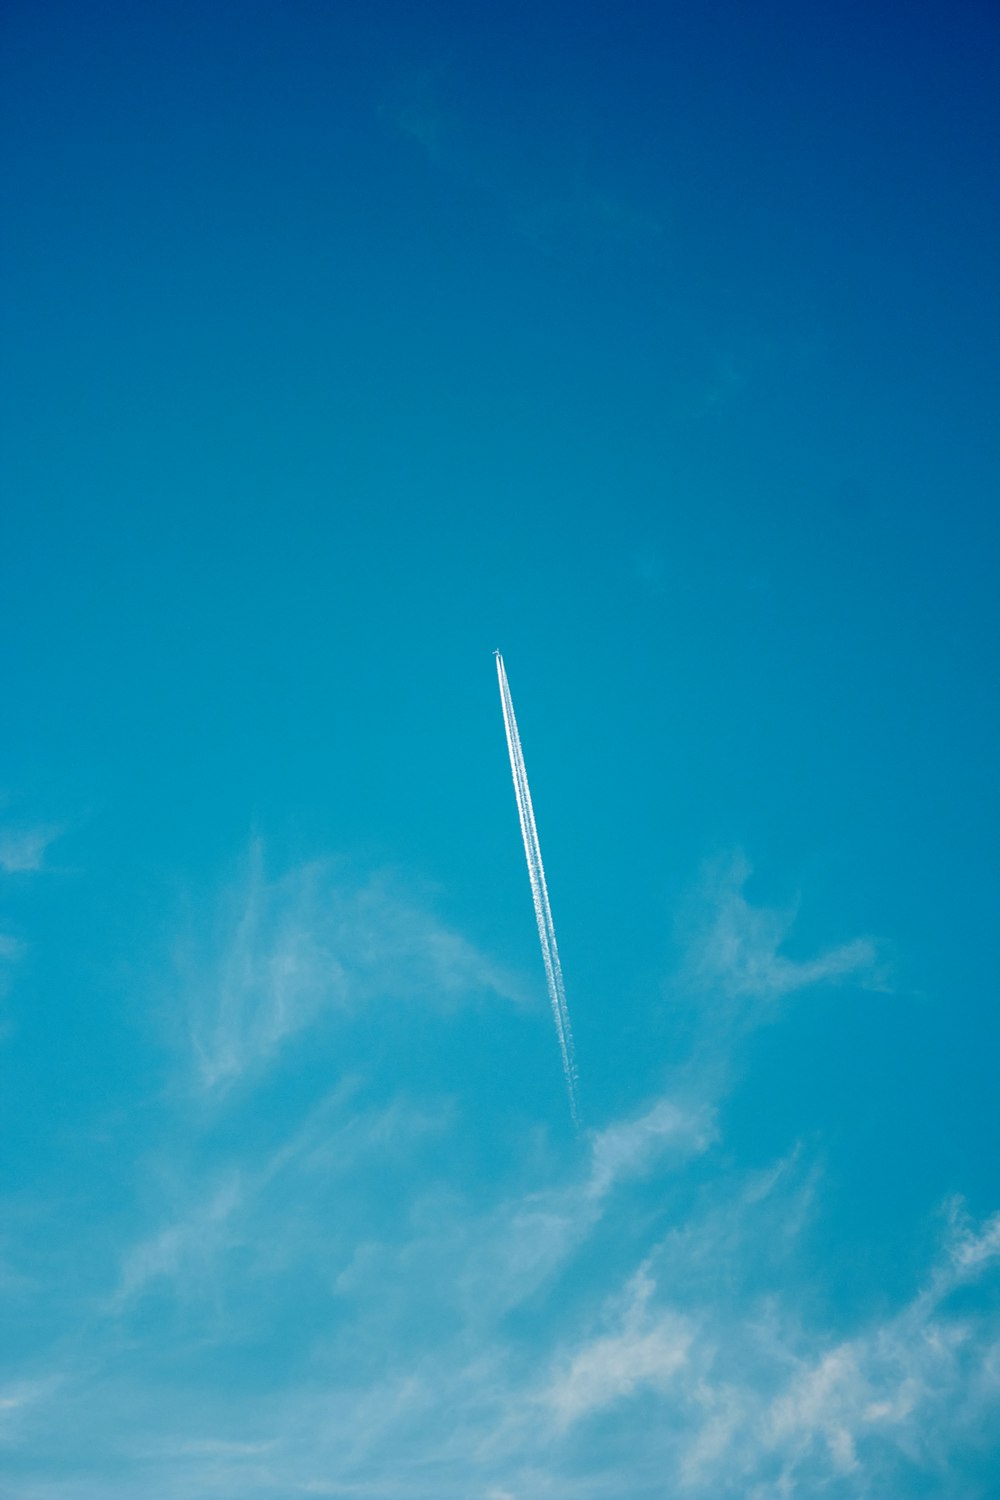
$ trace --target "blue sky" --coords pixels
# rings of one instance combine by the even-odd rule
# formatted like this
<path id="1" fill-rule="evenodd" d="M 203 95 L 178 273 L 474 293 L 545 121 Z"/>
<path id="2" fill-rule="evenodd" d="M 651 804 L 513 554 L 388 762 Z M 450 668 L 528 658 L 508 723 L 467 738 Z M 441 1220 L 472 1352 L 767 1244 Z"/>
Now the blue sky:
<path id="1" fill-rule="evenodd" d="M 0 567 L 4 724 L 0 761 L 0 1476 L 11 1500 L 284 1500 L 295 1495 L 427 1500 L 990 1497 L 1000 1488 L 1000 1158 L 996 1098 L 998 347 L 997 11 L 989 4 L 463 5 L 7 4 L 2 23 Z M 582 1129 L 569 1118 L 524 869 L 492 652 L 504 650 L 534 795 L 579 1062 Z"/>

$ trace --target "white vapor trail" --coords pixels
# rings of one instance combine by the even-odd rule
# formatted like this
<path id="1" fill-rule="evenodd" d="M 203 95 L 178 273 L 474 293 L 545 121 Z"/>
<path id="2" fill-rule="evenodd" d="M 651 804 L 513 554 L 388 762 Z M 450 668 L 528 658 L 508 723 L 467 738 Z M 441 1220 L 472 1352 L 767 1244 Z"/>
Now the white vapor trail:
<path id="1" fill-rule="evenodd" d="M 575 1124 L 579 1125 L 577 1094 L 577 1074 L 569 1015 L 541 853 L 525 766 L 510 690 L 502 657 L 497 650 L 496 660 L 504 722 L 515 793 L 547 983 L 560 1049 L 572 1116 Z"/>

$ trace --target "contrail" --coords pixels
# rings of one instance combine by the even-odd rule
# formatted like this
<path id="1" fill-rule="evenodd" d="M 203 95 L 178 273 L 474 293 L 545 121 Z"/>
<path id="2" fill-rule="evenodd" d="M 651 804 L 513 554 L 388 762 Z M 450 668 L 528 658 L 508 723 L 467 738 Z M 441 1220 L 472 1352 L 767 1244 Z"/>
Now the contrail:
<path id="1" fill-rule="evenodd" d="M 577 1076 L 572 1035 L 561 968 L 535 820 L 522 750 L 510 691 L 502 656 L 495 651 L 501 700 L 515 793 L 548 989 L 553 1012 L 573 1121 L 578 1125 Z"/>

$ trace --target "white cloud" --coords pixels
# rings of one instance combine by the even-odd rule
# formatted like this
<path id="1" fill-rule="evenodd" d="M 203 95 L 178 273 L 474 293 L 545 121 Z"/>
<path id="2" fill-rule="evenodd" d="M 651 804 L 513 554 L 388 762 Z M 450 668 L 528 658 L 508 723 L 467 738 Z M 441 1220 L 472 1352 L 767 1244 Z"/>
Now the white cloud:
<path id="1" fill-rule="evenodd" d="M 49 845 L 57 839 L 64 830 L 58 825 L 46 825 L 32 828 L 9 828 L 0 830 L 0 870 L 9 873 L 20 873 L 35 872 L 43 869 L 45 852 Z"/>
<path id="2" fill-rule="evenodd" d="M 673 1100 L 661 1099 L 636 1118 L 620 1121 L 590 1137 L 590 1160 L 577 1164 L 574 1177 L 510 1197 L 483 1215 L 455 1198 L 426 1210 L 433 1226 L 417 1240 L 399 1248 L 364 1246 L 340 1281 L 341 1291 L 357 1292 L 364 1284 L 377 1287 L 399 1276 L 404 1265 L 411 1275 L 418 1271 L 426 1293 L 458 1305 L 469 1326 L 484 1327 L 529 1301 L 555 1282 L 613 1208 L 613 1190 L 627 1180 L 640 1178 L 660 1168 L 672 1172 L 709 1148 L 716 1136 L 710 1111 L 689 1110 Z"/>
<path id="3" fill-rule="evenodd" d="M 46 849 L 64 830 L 55 825 L 33 827 L 0 827 L 0 871 L 6 874 L 36 873 L 43 868 Z M 6 993 L 7 983 L 6 967 L 21 958 L 25 951 L 25 944 L 10 933 L 0 931 L 0 994 Z"/>
<path id="4" fill-rule="evenodd" d="M 61 1374 L 53 1373 L 45 1375 L 17 1380 L 0 1386 L 0 1443 L 15 1443 L 21 1435 L 25 1424 L 34 1417 L 36 1408 L 45 1406 L 64 1383 L 64 1378 Z"/>
<path id="5" fill-rule="evenodd" d="M 1000 1258 L 1000 1213 L 996 1213 L 978 1230 L 972 1225 L 961 1198 L 955 1197 L 947 1206 L 951 1235 L 949 1243 L 949 1266 L 941 1275 L 946 1285 L 975 1277 L 989 1262 Z"/>
<path id="6" fill-rule="evenodd" d="M 182 1442 L 179 1450 L 182 1454 L 191 1456 L 230 1459 L 254 1459 L 273 1450 L 276 1445 L 275 1439 L 268 1439 L 252 1441 L 236 1441 L 217 1438 L 206 1438 Z"/>
<path id="7" fill-rule="evenodd" d="M 9 977 L 8 973 L 9 967 L 21 958 L 25 950 L 25 944 L 11 934 L 0 931 L 0 997 L 7 993 Z M 0 1036 L 4 1035 L 5 1029 L 0 1023 Z"/>
<path id="8" fill-rule="evenodd" d="M 376 876 L 359 884 L 348 879 L 331 861 L 316 861 L 269 880 L 260 844 L 253 846 L 245 879 L 223 901 L 208 956 L 196 963 L 196 976 L 188 981 L 191 1036 L 201 1082 L 208 1089 L 224 1089 L 249 1071 L 265 1067 L 290 1037 L 329 1012 L 352 1012 L 375 1000 L 449 1004 L 483 993 L 518 999 L 518 988 L 512 977 L 469 942 L 398 891 L 388 877 Z"/>
<path id="9" fill-rule="evenodd" d="M 825 1443 L 832 1468 L 841 1473 L 857 1467 L 854 1433 L 857 1407 L 867 1396 L 867 1384 L 859 1364 L 858 1351 L 847 1344 L 821 1355 L 816 1363 L 794 1376 L 784 1393 L 774 1399 L 767 1414 L 763 1432 L 763 1444 L 786 1452 L 799 1460 L 818 1438 Z M 882 1408 L 887 1414 L 893 1409 L 890 1403 L 882 1402 Z"/>
<path id="10" fill-rule="evenodd" d="M 669 1154 L 679 1163 L 703 1152 L 717 1139 L 713 1110 L 707 1106 L 684 1107 L 670 1098 L 661 1098 L 639 1117 L 614 1123 L 591 1137 L 591 1171 L 586 1194 L 591 1197 L 603 1197 L 619 1179 L 642 1174 L 662 1155 Z"/>
<path id="11" fill-rule="evenodd" d="M 555 1323 L 546 1321 L 551 1301 L 519 1282 L 531 1313 L 510 1324 L 510 1299 L 468 1301 L 461 1277 L 478 1259 L 481 1290 L 484 1240 L 501 1222 L 443 1231 L 414 1259 L 412 1241 L 393 1262 L 373 1263 L 375 1304 L 353 1317 L 331 1300 L 333 1326 L 343 1324 L 342 1338 L 310 1346 L 305 1375 L 290 1386 L 284 1371 L 266 1398 L 254 1396 L 252 1417 L 221 1391 L 204 1416 L 151 1443 L 154 1407 L 144 1414 L 143 1467 L 104 1487 L 114 1499 L 132 1492 L 189 1500 L 208 1492 L 236 1500 L 251 1482 L 266 1500 L 297 1493 L 354 1494 L 376 1500 L 464 1500 L 467 1496 L 607 1500 L 677 1494 L 696 1500 L 804 1500 L 825 1490 L 853 1500 L 871 1493 L 904 1493 L 911 1468 L 948 1495 L 984 1500 L 984 1492 L 960 1483 L 950 1465 L 964 1444 L 981 1442 L 1000 1411 L 1000 1328 L 986 1303 L 970 1304 L 964 1294 L 995 1266 L 995 1221 L 971 1224 L 960 1204 L 952 1205 L 947 1240 L 918 1293 L 895 1313 L 852 1329 L 831 1330 L 811 1316 L 810 1257 L 801 1202 L 813 1193 L 811 1173 L 795 1154 L 768 1173 L 709 1180 L 706 1197 L 644 1257 L 609 1298 L 607 1273 L 589 1279 L 567 1253 L 548 1268 L 574 1296 Z M 115 1310 L 124 1318 L 147 1287 L 170 1276 L 204 1277 L 207 1261 L 282 1225 L 289 1200 L 309 1197 L 308 1176 L 275 1201 L 281 1215 L 260 1214 L 260 1200 L 279 1174 L 310 1160 L 312 1136 L 300 1152 L 275 1153 L 255 1184 L 222 1182 L 192 1214 L 144 1240 L 128 1263 L 129 1297 Z M 610 1235 L 620 1232 L 607 1191 L 602 1217 L 581 1181 L 511 1201 L 505 1214 L 511 1237 L 498 1247 L 497 1266 L 529 1253 L 546 1210 L 573 1222 L 572 1202 Z M 435 1337 L 412 1339 L 393 1295 L 396 1286 L 419 1316 L 452 1289 L 450 1317 L 434 1317 Z M 249 1262 L 255 1301 L 269 1296 L 264 1261 Z M 775 1255 L 777 1229 L 787 1219 L 799 1228 Z M 142 1320 L 122 1330 L 134 1340 Z M 107 1387 L 95 1393 L 106 1410 Z"/>
<path id="12" fill-rule="evenodd" d="M 694 1334 L 686 1318 L 670 1310 L 652 1315 L 649 1305 L 655 1287 L 647 1272 L 640 1268 L 627 1287 L 620 1331 L 603 1335 L 583 1345 L 572 1355 L 566 1368 L 557 1374 L 543 1395 L 559 1426 L 565 1428 L 593 1411 L 604 1408 L 646 1387 L 665 1392 L 685 1366 Z"/>
<path id="13" fill-rule="evenodd" d="M 151 1290 L 159 1289 L 176 1302 L 217 1303 L 216 1291 L 224 1284 L 229 1258 L 238 1251 L 257 1276 L 275 1275 L 329 1253 L 329 1237 L 317 1225 L 318 1196 L 332 1185 L 412 1157 L 426 1140 L 440 1134 L 453 1117 L 448 1104 L 427 1108 L 398 1097 L 382 1107 L 363 1107 L 357 1102 L 358 1082 L 347 1079 L 318 1103 L 294 1133 L 258 1161 L 236 1160 L 227 1168 L 191 1178 L 191 1170 L 179 1179 L 152 1161 L 146 1171 L 152 1203 L 172 1202 L 166 1214 L 153 1212 L 154 1225 L 121 1253 L 117 1288 L 103 1305 L 118 1317 L 127 1313 Z M 295 1207 L 299 1200 L 313 1211 L 302 1213 Z M 273 1224 L 281 1219 L 281 1235 L 274 1235 Z"/>
<path id="14" fill-rule="evenodd" d="M 717 1143 L 717 1089 L 690 1075 L 678 1091 L 571 1142 L 540 1130 L 473 1167 L 417 1155 L 423 1141 L 458 1141 L 466 1125 L 457 1104 L 374 1094 L 378 1081 L 350 1076 L 308 1111 L 291 1089 L 254 1116 L 251 1148 L 237 1113 L 197 1109 L 149 1173 L 147 1225 L 117 1257 L 117 1291 L 90 1301 L 77 1321 L 90 1341 L 67 1407 L 80 1453 L 113 1452 L 118 1469 L 72 1491 L 72 1500 L 191 1500 L 323 1494 L 394 1500 L 655 1500 L 765 1500 L 906 1493 L 909 1472 L 957 1500 L 985 1500 L 959 1468 L 1000 1415 L 1000 1320 L 988 1294 L 1000 1257 L 1000 1215 L 975 1223 L 959 1199 L 947 1205 L 945 1241 L 917 1291 L 869 1316 L 829 1291 L 820 1175 L 802 1146 L 761 1170 L 747 1171 Z M 287 1037 L 336 1005 L 349 1011 L 380 997 L 422 1003 L 506 986 L 486 960 L 383 881 L 353 887 L 326 863 L 269 882 L 259 859 L 219 920 L 193 1018 L 217 1087 L 271 1061 Z M 866 947 L 849 944 L 797 962 L 781 952 L 791 918 L 749 906 L 739 866 L 714 881 L 689 970 L 744 1016 L 794 989 L 850 972 L 870 978 Z M 161 1411 L 164 1393 L 209 1350 L 213 1384 Z M 226 1385 L 248 1367 L 253 1391 Z M 61 1441 L 60 1411 L 44 1413 Z"/>
<path id="15" fill-rule="evenodd" d="M 770 1288 L 751 1289 L 767 1252 L 768 1229 L 801 1191 L 781 1173 L 766 1195 L 744 1185 L 736 1197 L 669 1235 L 628 1282 L 613 1316 L 617 1326 L 580 1343 L 561 1361 L 539 1398 L 563 1429 L 652 1392 L 660 1399 L 654 1425 L 664 1478 L 691 1496 L 810 1495 L 837 1482 L 850 1482 L 843 1494 L 866 1495 L 876 1479 L 914 1465 L 946 1486 L 950 1452 L 958 1439 L 979 1443 L 1000 1417 L 1000 1320 L 988 1302 L 953 1309 L 952 1294 L 989 1272 L 1000 1257 L 1000 1215 L 974 1228 L 961 1211 L 923 1288 L 895 1314 L 839 1339 L 810 1324 L 802 1309 L 801 1267 L 779 1256 Z"/>
<path id="16" fill-rule="evenodd" d="M 186 1209 L 183 1213 L 138 1242 L 125 1255 L 118 1287 L 109 1305 L 110 1310 L 120 1312 L 159 1281 L 176 1282 L 180 1277 L 202 1279 L 214 1274 L 220 1257 L 236 1240 L 232 1222 L 244 1198 L 243 1186 L 237 1178 L 231 1178 L 218 1186 L 203 1200 Z"/>
<path id="17" fill-rule="evenodd" d="M 695 989 L 710 992 L 752 1012 L 756 1003 L 766 1004 L 800 989 L 853 976 L 862 983 L 880 985 L 876 948 L 871 938 L 860 938 L 825 951 L 811 959 L 795 960 L 780 951 L 793 925 L 795 911 L 752 906 L 743 891 L 752 869 L 742 855 L 707 866 L 700 892 L 684 976 Z"/>

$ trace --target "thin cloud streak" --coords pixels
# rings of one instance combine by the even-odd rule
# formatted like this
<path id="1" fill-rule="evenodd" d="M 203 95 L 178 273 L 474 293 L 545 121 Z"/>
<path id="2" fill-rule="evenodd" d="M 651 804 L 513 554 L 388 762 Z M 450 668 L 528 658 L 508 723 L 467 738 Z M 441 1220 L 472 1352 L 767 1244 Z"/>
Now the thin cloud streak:
<path id="1" fill-rule="evenodd" d="M 357 1100 L 358 1083 L 349 1079 L 320 1101 L 296 1131 L 259 1162 L 236 1161 L 200 1182 L 171 1185 L 151 1162 L 148 1174 L 156 1185 L 155 1202 L 172 1195 L 175 1207 L 124 1252 L 117 1286 L 104 1309 L 117 1317 L 130 1310 L 153 1286 L 165 1287 L 184 1300 L 211 1300 L 228 1258 L 234 1252 L 249 1253 L 261 1271 L 304 1259 L 316 1248 L 312 1238 L 297 1242 L 288 1234 L 275 1246 L 259 1236 L 259 1226 L 278 1202 L 297 1195 L 315 1201 L 318 1186 L 345 1181 L 378 1161 L 383 1167 L 395 1159 L 405 1160 L 450 1124 L 452 1113 L 445 1105 L 433 1110 L 397 1097 L 382 1107 L 362 1107 Z"/>
<path id="2" fill-rule="evenodd" d="M 218 1398 L 206 1416 L 163 1430 L 155 1384 L 137 1408 L 132 1393 L 101 1382 L 92 1390 L 104 1420 L 143 1421 L 143 1444 L 120 1453 L 118 1473 L 80 1496 L 143 1494 L 192 1500 L 208 1491 L 235 1500 L 251 1486 L 267 1500 L 298 1493 L 357 1494 L 384 1500 L 461 1500 L 470 1493 L 618 1500 L 624 1483 L 639 1500 L 656 1500 L 667 1490 L 699 1500 L 762 1500 L 777 1493 L 800 1500 L 831 1486 L 846 1496 L 904 1491 L 910 1470 L 939 1481 L 939 1492 L 983 1499 L 951 1469 L 953 1444 L 975 1444 L 1000 1408 L 1000 1331 L 995 1314 L 949 1300 L 994 1273 L 1000 1258 L 1000 1215 L 977 1225 L 958 1200 L 949 1206 L 945 1243 L 915 1297 L 895 1314 L 837 1333 L 810 1319 L 807 1232 L 813 1181 L 795 1157 L 761 1174 L 736 1175 L 648 1253 L 596 1310 L 586 1301 L 550 1326 L 538 1281 L 529 1276 L 518 1289 L 543 1340 L 523 1349 L 507 1298 L 470 1304 L 461 1274 L 492 1242 L 508 1265 L 512 1245 L 497 1245 L 498 1220 L 484 1220 L 457 1239 L 445 1231 L 416 1262 L 405 1244 L 399 1260 L 379 1266 L 373 1293 L 383 1299 L 405 1271 L 430 1304 L 450 1285 L 453 1314 L 433 1348 L 402 1336 L 398 1322 L 354 1321 L 344 1307 L 342 1341 L 309 1348 L 308 1370 L 297 1386 L 283 1380 L 255 1401 L 252 1424 L 236 1399 Z M 580 1244 L 600 1220 L 586 1175 L 577 1188 L 553 1186 L 550 1200 L 530 1191 L 507 1206 L 509 1232 L 534 1242 L 545 1211 L 561 1210 L 572 1229 L 548 1281 L 562 1268 L 576 1282 Z M 346 1345 L 378 1338 L 365 1378 L 351 1376 Z M 606 1190 L 626 1181 L 643 1153 L 614 1151 L 620 1170 Z M 218 1347 L 253 1335 L 239 1324 L 217 1330 Z M 241 1245 L 261 1235 L 260 1221 L 240 1226 Z M 69 1394 L 75 1406 L 85 1397 L 79 1379 Z M 642 1116 L 632 1123 L 637 1138 L 649 1132 Z M 134 1338 L 143 1324 L 124 1322 L 122 1332 Z M 438 1287 L 422 1272 L 437 1264 Z M 257 1267 L 251 1285 L 266 1290 Z M 230 1253 L 220 1238 L 212 1254 Z M 46 1414 L 59 1428 L 60 1408 Z"/>
<path id="3" fill-rule="evenodd" d="M 229 1113 L 196 1110 L 188 1125 L 205 1138 L 136 1165 L 150 1185 L 147 1215 L 102 1262 L 118 1267 L 112 1291 L 78 1300 L 79 1343 L 56 1350 L 48 1364 L 71 1372 L 32 1421 L 12 1425 L 19 1458 L 35 1450 L 43 1479 L 14 1500 L 193 1500 L 328 1494 L 382 1500 L 621 1500 L 661 1500 L 664 1492 L 696 1500 L 807 1500 L 814 1494 L 910 1493 L 910 1478 L 962 1500 L 983 1500 L 974 1460 L 1000 1410 L 1000 1323 L 990 1297 L 1000 1262 L 1000 1215 L 976 1222 L 959 1198 L 946 1205 L 943 1241 L 913 1293 L 873 1315 L 829 1298 L 815 1244 L 826 1232 L 821 1172 L 802 1145 L 756 1171 L 743 1170 L 720 1136 L 721 1069 L 684 1075 L 684 1091 L 661 1095 L 561 1149 L 538 1134 L 530 1158 L 510 1150 L 504 1187 L 476 1172 L 466 1179 L 418 1157 L 421 1139 L 460 1135 L 464 1124 L 455 1101 L 412 1100 L 351 1074 L 271 1136 L 272 1116 L 241 1145 Z M 367 925 L 337 947 L 353 985 L 344 1006 L 387 992 L 402 999 L 437 994 L 434 958 L 410 990 L 381 989 L 396 960 L 368 969 L 356 954 L 381 951 L 392 905 L 353 905 L 331 866 L 323 866 L 307 899 L 305 868 L 280 881 L 251 880 L 229 904 L 218 953 L 238 952 L 232 984 L 265 970 L 286 926 L 298 934 L 294 952 L 330 954 L 339 923 Z M 719 1054 L 731 1053 L 779 999 L 838 975 L 829 950 L 773 973 L 787 927 L 744 902 L 729 919 L 746 938 L 709 979 L 703 955 L 734 887 L 731 875 L 710 887 L 683 971 L 705 1008 L 714 994 L 737 1020 L 716 1029 Z M 163 1408 L 164 1380 L 210 1368 L 213 1385 Z M 281 1041 L 268 1053 L 244 1052 L 245 1072 L 267 1067 Z M 9 1390 L 38 1372 L 10 1369 Z M 244 1359 L 252 1365 L 251 1389 L 238 1386 Z M 427 920 L 406 903 L 401 925 Z M 285 1299 L 306 1278 L 301 1301 Z"/>
<path id="4" fill-rule="evenodd" d="M 627 1287 L 621 1331 L 601 1336 L 574 1352 L 567 1369 L 558 1375 L 548 1389 L 544 1398 L 552 1410 L 558 1428 L 565 1429 L 595 1411 L 629 1398 L 643 1387 L 665 1391 L 685 1367 L 694 1332 L 687 1319 L 673 1312 L 651 1316 L 648 1306 L 656 1286 L 644 1269 L 640 1269 Z"/>
<path id="5" fill-rule="evenodd" d="M 682 979 L 687 988 L 710 995 L 753 1025 L 763 1019 L 767 1008 L 791 993 L 825 983 L 835 983 L 851 977 L 868 988 L 885 989 L 885 977 L 879 965 L 876 945 L 870 937 L 857 938 L 806 960 L 791 959 L 781 950 L 794 922 L 795 912 L 751 905 L 743 891 L 752 869 L 745 857 L 739 854 L 706 866 L 690 935 Z"/>
<path id="6" fill-rule="evenodd" d="M 353 1014 L 369 1003 L 390 1001 L 447 1006 L 484 994 L 519 1000 L 518 984 L 502 967 L 403 894 L 386 875 L 353 882 L 331 861 L 314 860 L 271 880 L 266 873 L 260 842 L 252 846 L 245 878 L 223 901 L 209 942 L 181 956 L 181 970 L 188 997 L 189 1036 L 202 1089 L 221 1095 L 246 1076 L 264 1072 L 291 1039 L 325 1016 Z"/>
<path id="7" fill-rule="evenodd" d="M 678 1300 L 676 1247 L 651 1253 L 607 1310 L 608 1328 L 558 1356 L 549 1381 L 536 1398 L 539 1410 L 551 1410 L 559 1428 L 594 1429 L 594 1420 L 634 1398 L 658 1401 L 656 1451 L 663 1481 L 693 1496 L 802 1495 L 851 1477 L 850 1494 L 867 1493 L 873 1480 L 913 1464 L 947 1482 L 948 1454 L 941 1444 L 950 1427 L 962 1427 L 973 1445 L 1000 1409 L 1000 1327 L 994 1314 L 949 1308 L 951 1295 L 996 1268 L 1000 1244 L 996 1216 L 978 1229 L 967 1226 L 945 1243 L 923 1289 L 900 1312 L 837 1341 L 805 1320 L 787 1267 L 775 1289 L 746 1300 L 738 1286 Z M 754 1265 L 767 1248 L 754 1246 L 786 1203 L 782 1193 L 758 1225 L 760 1206 L 750 1193 L 727 1207 L 725 1266 Z M 719 1216 L 689 1226 L 685 1252 L 691 1270 L 699 1259 L 716 1263 Z M 609 1473 L 601 1493 L 614 1494 Z M 740 1235 L 739 1256 L 730 1238 Z"/>
<path id="8" fill-rule="evenodd" d="M 0 830 L 0 870 L 9 874 L 38 872 L 43 869 L 46 849 L 65 831 L 60 825 L 43 825 L 37 827 Z"/>

